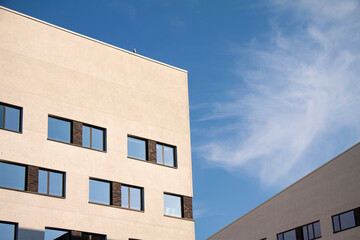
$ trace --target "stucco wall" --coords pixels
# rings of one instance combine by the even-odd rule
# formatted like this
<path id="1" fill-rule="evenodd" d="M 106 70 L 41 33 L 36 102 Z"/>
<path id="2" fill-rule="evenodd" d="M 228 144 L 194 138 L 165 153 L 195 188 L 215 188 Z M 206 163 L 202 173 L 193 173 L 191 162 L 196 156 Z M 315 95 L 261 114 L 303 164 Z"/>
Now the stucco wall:
<path id="1" fill-rule="evenodd" d="M 322 239 L 331 240 L 355 240 L 359 239 L 360 233 L 360 227 L 358 227 L 333 234 L 332 221 L 331 216 L 360 207 L 360 144 L 357 144 L 337 157 L 297 182 L 250 212 L 209 238 L 209 240 L 231 240 L 235 239 L 250 240 L 267 238 L 267 240 L 276 240 L 276 234 L 320 220 Z"/>
<path id="2" fill-rule="evenodd" d="M 187 72 L 52 26 L 0 7 L 0 101 L 23 107 L 23 133 L 19 134 L 1 130 L 0 159 L 54 169 L 66 172 L 66 199 L 61 199 L 10 190 L 0 189 L 0 220 L 19 222 L 19 239 L 31 239 L 21 232 L 33 235 L 35 239 L 41 239 L 45 226 L 105 234 L 110 239 L 126 239 L 130 238 L 148 239 L 194 239 L 194 221 L 172 218 L 163 216 L 163 191 L 192 197 L 192 182 Z M 47 140 L 47 128 L 48 114 L 76 120 L 107 129 L 107 152 L 100 152 Z M 89 176 L 144 187 L 145 211 L 139 212 L 99 205 L 89 204 Z M 177 146 L 178 169 L 176 169 L 127 158 L 127 134 L 129 134 Z"/>

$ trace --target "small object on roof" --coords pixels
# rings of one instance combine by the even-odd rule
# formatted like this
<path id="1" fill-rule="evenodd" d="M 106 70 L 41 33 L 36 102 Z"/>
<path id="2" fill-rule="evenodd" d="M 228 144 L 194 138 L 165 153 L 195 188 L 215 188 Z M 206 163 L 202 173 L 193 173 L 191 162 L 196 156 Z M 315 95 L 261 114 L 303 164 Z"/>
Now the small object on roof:
<path id="1" fill-rule="evenodd" d="M 136 53 L 136 48 L 134 48 L 133 51 L 133 53 Z"/>

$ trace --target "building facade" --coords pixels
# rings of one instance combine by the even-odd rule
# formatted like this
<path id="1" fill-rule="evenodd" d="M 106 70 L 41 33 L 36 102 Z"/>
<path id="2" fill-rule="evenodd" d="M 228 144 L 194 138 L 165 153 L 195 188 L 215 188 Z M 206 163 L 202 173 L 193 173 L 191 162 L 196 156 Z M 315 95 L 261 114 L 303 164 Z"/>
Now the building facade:
<path id="1" fill-rule="evenodd" d="M 52 25 L 0 6 L 0 166 L 0 239 L 37 240 L 63 239 L 122 240 L 195 239 L 192 211 L 192 179 L 187 72 Z"/>
<path id="2" fill-rule="evenodd" d="M 270 199 L 208 238 L 210 240 L 233 240 L 237 239 L 246 240 L 310 240 L 314 239 L 337 240 L 356 240 L 360 239 L 360 143 L 354 146 L 322 166 L 298 181 Z"/>

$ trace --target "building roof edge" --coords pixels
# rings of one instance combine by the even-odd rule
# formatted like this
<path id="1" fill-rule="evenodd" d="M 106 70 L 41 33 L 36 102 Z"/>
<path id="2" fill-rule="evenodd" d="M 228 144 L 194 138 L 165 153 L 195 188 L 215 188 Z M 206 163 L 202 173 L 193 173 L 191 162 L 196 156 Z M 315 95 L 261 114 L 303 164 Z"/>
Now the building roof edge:
<path id="1" fill-rule="evenodd" d="M 74 35 L 103 45 L 112 48 L 129 54 L 149 61 L 168 67 L 182 72 L 187 73 L 188 71 L 159 61 L 143 56 L 121 48 L 101 41 L 81 34 L 64 28 L 58 26 L 44 21 L 30 16 L 16 11 L 5 7 L 0 5 L 0 9 L 4 10 L 17 15 L 27 18 L 32 20 L 49 26 L 57 29 Z"/>
<path id="2" fill-rule="evenodd" d="M 221 229 L 217 232 L 208 237 L 207 240 L 209 240 L 217 234 L 223 231 L 242 219 L 251 213 L 276 197 L 282 193 L 289 189 L 303 180 L 307 177 L 313 174 L 323 168 L 329 164 L 333 162 L 343 155 L 356 147 L 360 145 L 360 142 L 357 143 L 344 151 L 333 158 L 314 170 L 309 173 L 292 184 L 287 187 L 268 199 L 267 200 L 248 212 L 243 215 L 226 226 Z"/>

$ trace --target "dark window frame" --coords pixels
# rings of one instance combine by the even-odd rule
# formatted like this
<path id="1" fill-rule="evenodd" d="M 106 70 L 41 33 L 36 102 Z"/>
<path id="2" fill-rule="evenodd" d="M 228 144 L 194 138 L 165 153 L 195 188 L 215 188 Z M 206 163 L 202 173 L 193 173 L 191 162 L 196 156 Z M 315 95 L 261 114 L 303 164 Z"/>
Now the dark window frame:
<path id="1" fill-rule="evenodd" d="M 169 144 L 167 144 L 160 142 L 156 142 L 156 152 L 157 150 L 157 146 L 160 145 L 162 146 L 162 163 L 158 163 L 158 159 L 155 160 L 158 165 L 166 166 L 167 167 L 176 168 L 178 167 L 177 156 L 177 147 Z M 173 154 L 174 166 L 167 165 L 165 164 L 165 160 L 164 147 L 168 147 L 173 149 Z M 157 158 L 157 154 L 156 153 L 156 158 Z"/>
<path id="2" fill-rule="evenodd" d="M 128 187 L 128 207 L 124 206 L 121 203 L 121 208 L 123 208 L 138 211 L 144 211 L 144 188 L 142 187 L 131 185 L 125 184 L 121 184 L 121 187 Z M 140 209 L 131 208 L 130 200 L 131 202 L 130 188 L 140 189 Z M 121 191 L 121 199 L 122 197 L 122 189 Z"/>
<path id="3" fill-rule="evenodd" d="M 0 220 L 0 223 L 6 224 L 10 224 L 14 225 L 14 240 L 17 240 L 18 238 L 18 223 L 14 222 Z"/>
<path id="4" fill-rule="evenodd" d="M 148 145 L 148 139 L 140 137 L 133 135 L 128 134 L 127 137 L 127 158 L 138 160 L 149 162 Z M 138 158 L 130 156 L 129 157 L 128 144 L 128 139 L 129 137 L 132 138 L 140 140 L 145 142 L 145 159 Z"/>
<path id="5" fill-rule="evenodd" d="M 47 193 L 40 193 L 38 189 L 38 192 L 39 194 L 49 196 L 63 198 L 65 198 L 66 192 L 65 194 L 66 188 L 65 186 L 66 182 L 66 173 L 61 171 L 51 169 L 41 168 L 39 166 L 38 175 L 38 187 L 40 183 L 39 179 L 40 177 L 40 171 L 47 171 Z M 49 189 L 50 183 L 49 185 L 50 179 L 50 172 L 58 173 L 62 174 L 62 196 L 60 196 L 49 194 Z"/>
<path id="6" fill-rule="evenodd" d="M 0 129 L 16 133 L 20 133 L 21 134 L 23 129 L 22 125 L 23 121 L 23 107 L 18 106 L 2 102 L 0 102 L 0 106 L 1 104 L 3 107 L 3 117 L 2 122 L 3 120 L 3 125 Z M 14 108 L 19 110 L 19 131 L 12 130 L 10 129 L 6 129 L 5 127 L 6 111 L 6 107 Z"/>
<path id="7" fill-rule="evenodd" d="M 82 127 L 89 127 L 90 129 L 90 147 L 84 146 L 84 143 L 82 143 L 82 147 L 89 149 L 95 150 L 97 151 L 106 152 L 107 147 L 107 143 L 106 141 L 107 137 L 106 128 L 104 128 L 97 126 L 91 125 L 86 123 L 82 123 Z M 103 133 L 103 140 L 102 138 L 103 145 L 103 149 L 101 150 L 97 149 L 92 147 L 92 131 L 93 127 L 95 129 L 101 130 Z M 83 135 L 83 130 L 82 133 Z"/>
<path id="8" fill-rule="evenodd" d="M 333 234 L 348 230 L 353 228 L 358 227 L 360 226 L 359 221 L 360 223 L 360 206 L 359 208 L 355 208 L 338 214 L 332 216 L 331 218 L 332 220 Z M 353 212 L 354 215 L 354 219 L 355 225 L 351 227 L 343 229 L 341 225 L 341 220 L 340 216 L 344 214 L 349 213 L 349 212 Z M 340 230 L 339 231 L 335 231 L 335 227 L 334 220 L 335 217 L 337 217 L 339 222 L 339 226 Z"/>

